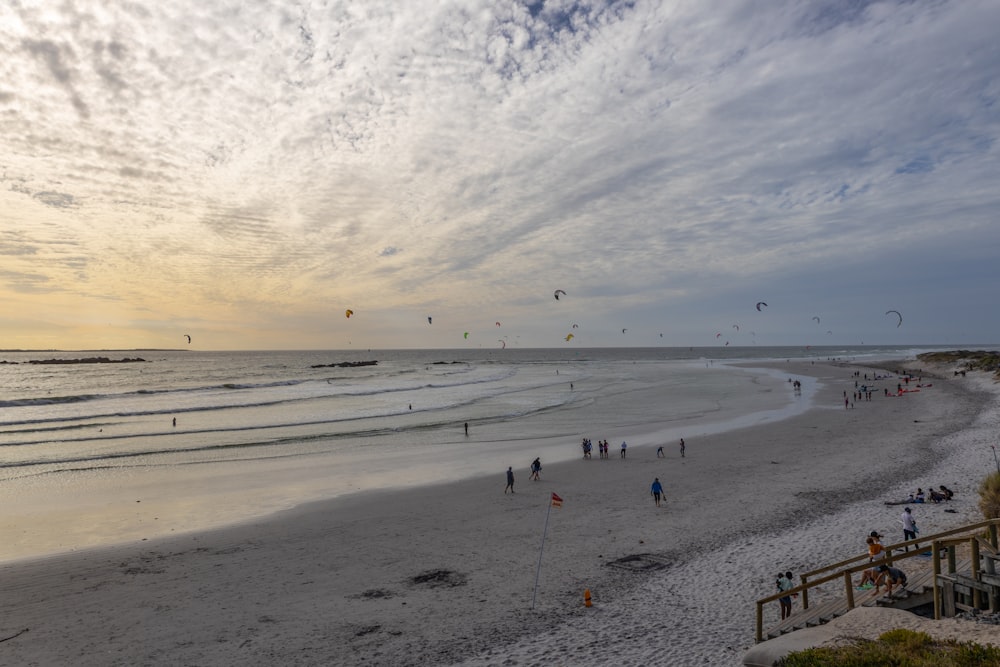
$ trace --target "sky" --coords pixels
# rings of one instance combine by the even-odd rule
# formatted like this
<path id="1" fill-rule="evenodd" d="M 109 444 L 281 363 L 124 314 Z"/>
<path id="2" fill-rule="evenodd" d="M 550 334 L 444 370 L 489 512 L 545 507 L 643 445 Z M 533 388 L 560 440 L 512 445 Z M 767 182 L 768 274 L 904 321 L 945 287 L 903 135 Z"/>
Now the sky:
<path id="1" fill-rule="evenodd" d="M 994 0 L 867 2 L 859 0 L 482 1 L 6 0 L 0 12 L 0 349 L 278 349 L 778 345 L 973 345 L 1000 342 L 1000 38 L 1000 4 Z"/>

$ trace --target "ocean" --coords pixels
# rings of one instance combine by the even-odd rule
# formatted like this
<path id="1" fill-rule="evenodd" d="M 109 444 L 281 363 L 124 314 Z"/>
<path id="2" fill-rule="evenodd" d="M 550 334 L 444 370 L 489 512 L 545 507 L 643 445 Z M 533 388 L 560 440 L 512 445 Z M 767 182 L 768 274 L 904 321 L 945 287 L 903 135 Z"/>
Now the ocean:
<path id="1" fill-rule="evenodd" d="M 788 359 L 871 360 L 910 357 L 917 351 L 911 347 L 776 347 L 208 352 L 169 350 L 54 352 L 0 352 L 0 530 L 7 532 L 8 557 L 123 537 L 120 499 L 136 497 L 174 511 L 170 530 L 207 527 L 339 495 L 503 473 L 508 465 L 524 470 L 535 456 L 548 463 L 579 457 L 581 438 L 609 439 L 614 452 L 621 441 L 640 447 L 785 417 L 807 408 L 813 388 L 806 379 L 802 392 L 794 393 L 786 375 L 745 366 Z M 8 536 L 34 520 L 63 532 L 42 540 L 37 533 Z M 111 363 L 37 363 L 105 356 Z"/>

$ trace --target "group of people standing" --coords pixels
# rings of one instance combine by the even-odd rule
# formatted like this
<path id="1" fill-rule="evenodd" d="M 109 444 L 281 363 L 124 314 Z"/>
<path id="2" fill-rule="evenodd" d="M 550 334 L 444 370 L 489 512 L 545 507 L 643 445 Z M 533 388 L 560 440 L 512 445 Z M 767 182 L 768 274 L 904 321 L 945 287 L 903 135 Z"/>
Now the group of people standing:
<path id="1" fill-rule="evenodd" d="M 591 454 L 593 446 L 592 441 L 588 438 L 584 438 L 582 442 L 583 456 L 584 459 L 589 459 L 593 458 Z M 602 440 L 597 443 L 597 445 L 599 452 L 599 458 L 604 459 L 609 458 L 609 444 L 606 440 Z M 624 450 L 624 442 L 623 444 L 623 452 Z"/>

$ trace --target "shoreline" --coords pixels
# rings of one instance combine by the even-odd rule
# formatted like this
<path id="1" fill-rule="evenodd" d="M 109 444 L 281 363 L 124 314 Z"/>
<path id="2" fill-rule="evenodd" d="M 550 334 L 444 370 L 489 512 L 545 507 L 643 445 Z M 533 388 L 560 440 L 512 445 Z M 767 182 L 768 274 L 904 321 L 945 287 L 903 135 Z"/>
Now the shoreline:
<path id="1" fill-rule="evenodd" d="M 855 365 L 799 362 L 777 366 L 779 372 L 819 376 L 823 383 L 809 411 L 787 419 L 687 440 L 687 457 L 680 459 L 675 443 L 664 441 L 666 459 L 656 459 L 654 445 L 631 446 L 624 462 L 612 446 L 611 459 L 547 464 L 540 483 L 518 474 L 515 497 L 502 495 L 502 470 L 496 476 L 389 492 L 368 492 L 304 505 L 268 518 L 216 530 L 0 565 L 4 583 L 2 632 L 23 625 L 33 630 L 0 649 L 22 662 L 266 664 L 276 662 L 407 665 L 424 663 L 543 664 L 557 658 L 579 664 L 600 664 L 626 655 L 645 662 L 667 656 L 680 665 L 695 647 L 716 664 L 736 664 L 742 637 L 752 637 L 752 600 L 770 593 L 775 569 L 804 570 L 813 565 L 802 544 L 852 545 L 875 527 L 891 537 L 895 511 L 857 523 L 859 514 L 877 512 L 885 495 L 935 470 L 949 455 L 947 442 L 969 430 L 993 396 L 940 378 L 938 390 L 844 409 L 838 397 Z M 564 498 L 563 508 L 551 512 L 535 611 L 529 608 L 542 528 L 551 491 Z M 940 479 L 959 494 L 954 506 L 969 512 L 972 484 Z M 666 486 L 666 507 L 657 511 L 647 493 L 654 475 Z M 931 533 L 937 520 L 960 522 L 962 514 L 926 517 L 920 527 Z M 871 438 L 878 438 L 880 458 L 871 471 L 858 458 L 871 456 Z M 593 591 L 594 608 L 582 607 L 584 588 Z M 809 537 L 782 538 L 789 531 Z"/>

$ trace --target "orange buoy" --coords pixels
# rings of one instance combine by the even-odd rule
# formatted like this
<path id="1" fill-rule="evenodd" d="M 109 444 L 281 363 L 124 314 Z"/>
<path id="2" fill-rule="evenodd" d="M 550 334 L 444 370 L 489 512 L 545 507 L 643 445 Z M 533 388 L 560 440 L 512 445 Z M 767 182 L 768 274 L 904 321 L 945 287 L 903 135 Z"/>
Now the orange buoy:
<path id="1" fill-rule="evenodd" d="M 592 604 L 591 593 L 589 589 L 585 589 L 584 598 L 585 606 L 589 608 Z"/>

